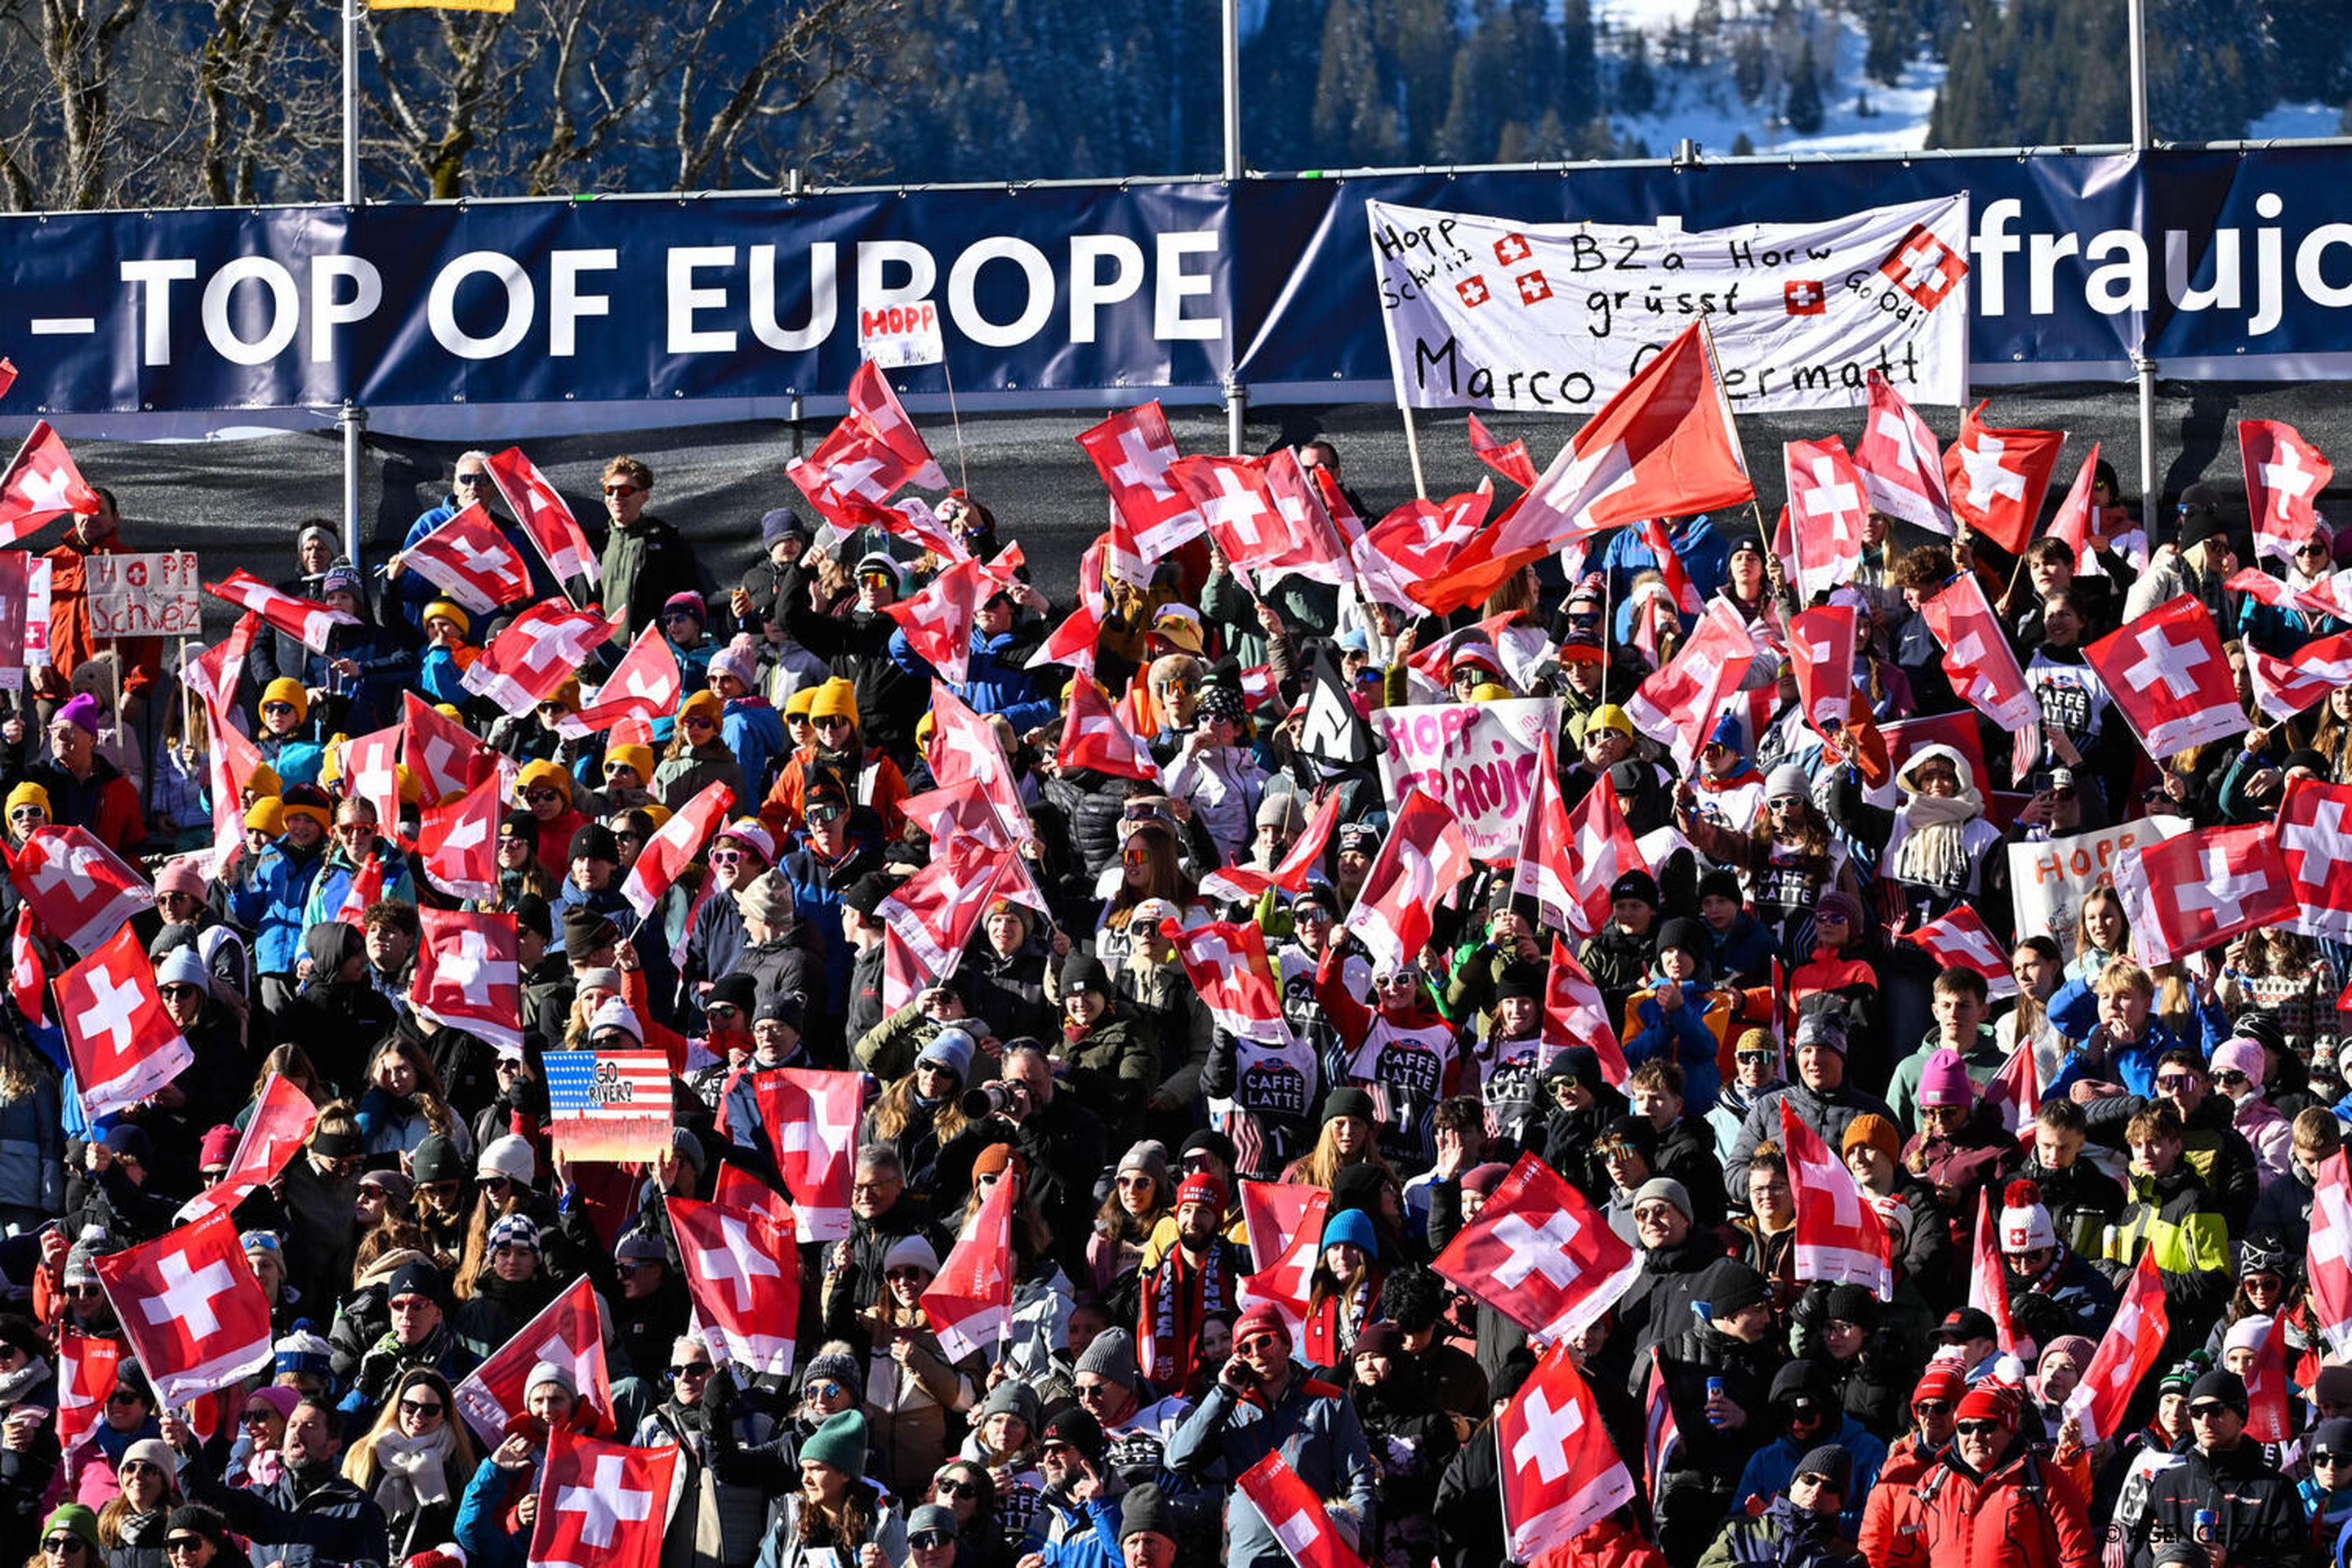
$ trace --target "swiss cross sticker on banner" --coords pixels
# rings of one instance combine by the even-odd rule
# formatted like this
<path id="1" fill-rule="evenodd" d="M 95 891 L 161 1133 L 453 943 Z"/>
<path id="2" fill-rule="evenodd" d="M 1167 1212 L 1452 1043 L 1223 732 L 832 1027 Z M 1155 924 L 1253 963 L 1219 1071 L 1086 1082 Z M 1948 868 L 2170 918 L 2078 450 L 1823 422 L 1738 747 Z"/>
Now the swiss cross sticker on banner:
<path id="1" fill-rule="evenodd" d="M 1455 291 L 1465 306 L 1475 308 L 1486 304 L 1491 300 L 1491 292 L 1482 275 L 1475 274 L 1455 283 Z"/>
<path id="2" fill-rule="evenodd" d="M 1827 292 L 1823 283 L 1814 279 L 1788 280 L 1783 286 L 1785 313 L 1791 316 L 1808 316 L 1823 314 L 1826 310 Z"/>
<path id="3" fill-rule="evenodd" d="M 1882 263 L 1878 270 L 1915 302 L 1930 311 L 1951 297 L 1969 270 L 1965 258 L 1922 223 L 1911 227 Z"/>

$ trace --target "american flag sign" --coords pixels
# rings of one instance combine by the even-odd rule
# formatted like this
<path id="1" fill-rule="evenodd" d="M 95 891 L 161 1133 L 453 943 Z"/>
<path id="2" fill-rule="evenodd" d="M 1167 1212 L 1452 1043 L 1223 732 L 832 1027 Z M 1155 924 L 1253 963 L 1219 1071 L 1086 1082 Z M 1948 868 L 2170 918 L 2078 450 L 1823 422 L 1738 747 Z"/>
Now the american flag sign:
<path id="1" fill-rule="evenodd" d="M 598 1051 L 551 1051 L 543 1058 L 551 1108 L 550 1129 L 555 1152 L 574 1161 L 651 1162 L 670 1147 L 673 1124 L 670 1070 L 665 1053 L 657 1050 Z"/>

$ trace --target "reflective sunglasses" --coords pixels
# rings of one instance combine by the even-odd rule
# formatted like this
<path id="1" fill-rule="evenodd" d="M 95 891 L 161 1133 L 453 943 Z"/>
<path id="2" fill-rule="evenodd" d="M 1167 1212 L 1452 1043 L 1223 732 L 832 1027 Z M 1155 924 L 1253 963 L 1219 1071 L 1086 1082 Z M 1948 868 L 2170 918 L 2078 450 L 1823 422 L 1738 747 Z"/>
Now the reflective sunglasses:
<path id="1" fill-rule="evenodd" d="M 446 1406 L 438 1400 L 422 1401 L 404 1396 L 399 1402 L 399 1408 L 403 1413 L 421 1417 L 439 1417 L 446 1413 Z"/>

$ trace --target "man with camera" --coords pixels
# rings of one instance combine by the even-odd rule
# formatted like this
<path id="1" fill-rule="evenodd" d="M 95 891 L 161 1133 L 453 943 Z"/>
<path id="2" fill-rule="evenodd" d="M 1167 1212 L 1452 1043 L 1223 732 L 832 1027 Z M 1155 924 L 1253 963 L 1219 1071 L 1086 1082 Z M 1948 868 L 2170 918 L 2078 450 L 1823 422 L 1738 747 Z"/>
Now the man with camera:
<path id="1" fill-rule="evenodd" d="M 1030 1173 L 1026 1194 L 1052 1230 L 1056 1257 L 1073 1278 L 1080 1277 L 1108 1158 L 1107 1137 L 1102 1121 L 1071 1096 L 1059 1094 L 1045 1047 L 1034 1038 L 1021 1037 L 1004 1045 L 999 1081 L 977 1084 L 964 1093 L 961 1109 L 971 1121 L 941 1151 L 936 1167 L 937 1199 L 945 1212 L 959 1208 L 970 1188 L 971 1166 L 981 1152 L 996 1143 L 1009 1144 L 1027 1160 Z"/>

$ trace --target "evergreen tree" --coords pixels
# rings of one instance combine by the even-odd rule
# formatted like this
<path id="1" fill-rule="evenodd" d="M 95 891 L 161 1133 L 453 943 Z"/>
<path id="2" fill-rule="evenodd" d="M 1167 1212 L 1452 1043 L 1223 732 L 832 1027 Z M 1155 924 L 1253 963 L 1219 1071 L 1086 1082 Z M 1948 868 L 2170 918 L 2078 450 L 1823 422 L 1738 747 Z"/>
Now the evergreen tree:
<path id="1" fill-rule="evenodd" d="M 1764 46 L 1761 37 L 1754 28 L 1743 27 L 1737 37 L 1733 51 L 1733 82 L 1743 102 L 1753 104 L 1762 97 L 1767 75 Z"/>
<path id="2" fill-rule="evenodd" d="M 1791 130 L 1801 135 L 1816 134 L 1824 123 L 1824 107 L 1811 46 L 1809 41 L 1801 50 L 1789 87 L 1784 111 L 1784 119 Z"/>
<path id="3" fill-rule="evenodd" d="M 1736 137 L 1730 150 L 1730 155 L 1734 157 L 1747 157 L 1754 155 L 1756 151 L 1753 142 L 1746 131 L 1742 130 Z"/>
<path id="4" fill-rule="evenodd" d="M 1650 63 L 1646 37 L 1636 30 L 1619 70 L 1616 86 L 1615 107 L 1622 112 L 1635 116 L 1648 115 L 1656 107 L 1657 83 Z"/>

